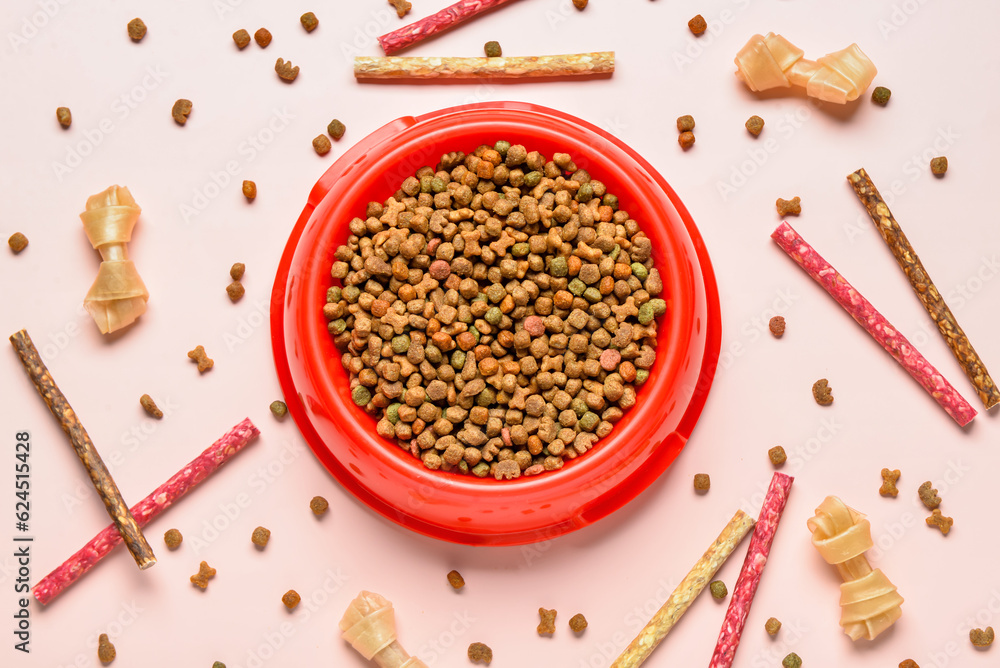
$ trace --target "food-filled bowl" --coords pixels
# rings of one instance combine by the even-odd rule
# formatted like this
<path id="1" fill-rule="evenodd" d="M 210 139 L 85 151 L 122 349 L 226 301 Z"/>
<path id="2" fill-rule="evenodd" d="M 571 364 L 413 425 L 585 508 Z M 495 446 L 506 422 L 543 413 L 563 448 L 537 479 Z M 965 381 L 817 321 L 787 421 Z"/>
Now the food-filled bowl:
<path id="1" fill-rule="evenodd" d="M 714 275 L 704 244 L 688 212 L 661 175 L 645 160 L 618 139 L 583 120 L 549 108 L 518 102 L 496 102 L 449 108 L 416 117 L 401 117 L 369 135 L 339 158 L 316 183 L 284 249 L 274 284 L 271 303 L 271 334 L 276 369 L 288 408 L 311 449 L 331 474 L 358 499 L 388 519 L 424 535 L 464 544 L 513 545 L 545 540 L 586 526 L 622 507 L 650 485 L 671 464 L 686 443 L 703 408 L 716 369 L 721 337 L 719 302 Z M 429 469 L 415 456 L 376 434 L 376 420 L 352 402 L 349 373 L 344 369 L 322 313 L 328 288 L 335 284 L 330 272 L 335 249 L 349 237 L 348 221 L 363 214 L 369 201 L 384 201 L 398 189 L 403 180 L 425 165 L 434 166 L 444 153 L 472 150 L 502 139 L 545 154 L 570 153 L 576 164 L 604 183 L 653 241 L 653 260 L 662 277 L 668 309 L 660 319 L 655 363 L 646 382 L 638 390 L 637 402 L 593 448 L 556 471 L 504 481 Z"/>

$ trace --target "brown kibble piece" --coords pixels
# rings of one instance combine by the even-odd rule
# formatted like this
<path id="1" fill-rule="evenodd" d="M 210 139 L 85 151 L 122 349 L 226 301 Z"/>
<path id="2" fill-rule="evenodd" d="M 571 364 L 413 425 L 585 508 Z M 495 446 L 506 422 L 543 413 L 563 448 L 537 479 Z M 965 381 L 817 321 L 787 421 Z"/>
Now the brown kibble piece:
<path id="1" fill-rule="evenodd" d="M 687 131 L 681 133 L 678 138 L 678 142 L 682 149 L 686 150 L 693 146 L 695 142 L 695 137 L 693 132 Z"/>
<path id="2" fill-rule="evenodd" d="M 701 35 L 707 30 L 707 23 L 702 15 L 699 14 L 688 21 L 688 26 L 692 33 L 696 35 Z"/>
<path id="3" fill-rule="evenodd" d="M 143 394 L 140 398 L 140 404 L 145 411 L 152 417 L 160 420 L 163 416 L 162 411 L 157 406 L 153 399 L 147 394 Z"/>
<path id="4" fill-rule="evenodd" d="M 242 191 L 245 197 L 249 200 L 254 200 L 257 194 L 257 188 L 255 182 L 251 180 L 244 180 L 242 186 Z"/>
<path id="5" fill-rule="evenodd" d="M 248 32 L 244 29 L 238 29 L 232 36 L 234 41 L 238 47 L 241 50 L 250 44 L 251 38 Z"/>
<path id="6" fill-rule="evenodd" d="M 584 615 L 580 613 L 578 613 L 569 620 L 569 626 L 574 633 L 581 633 L 588 627 L 588 623 Z"/>
<path id="7" fill-rule="evenodd" d="M 465 581 L 462 575 L 456 570 L 451 570 L 447 575 L 447 579 L 449 584 L 455 589 L 460 589 L 465 586 Z"/>
<path id="8" fill-rule="evenodd" d="M 773 637 L 778 633 L 782 625 L 780 621 L 774 617 L 770 617 L 765 624 L 765 629 L 768 634 Z"/>
<path id="9" fill-rule="evenodd" d="M 327 132 L 334 140 L 338 140 L 342 138 L 346 131 L 346 125 L 338 119 L 333 119 L 328 125 Z"/>
<path id="10" fill-rule="evenodd" d="M 319 135 L 312 140 L 313 147 L 316 153 L 321 156 L 326 155 L 331 150 L 332 146 L 330 140 L 324 135 Z"/>
<path id="11" fill-rule="evenodd" d="M 300 22 L 305 30 L 311 33 L 318 25 L 318 20 L 313 12 L 308 12 L 301 15 Z"/>
<path id="12" fill-rule="evenodd" d="M 768 456 L 772 464 L 776 467 L 782 466 L 787 461 L 787 456 L 783 447 L 779 445 L 769 449 Z"/>
<path id="13" fill-rule="evenodd" d="M 227 293 L 231 301 L 235 303 L 245 295 L 245 289 L 239 281 L 235 281 L 226 287 Z"/>
<path id="14" fill-rule="evenodd" d="M 171 114 L 176 123 L 180 125 L 185 125 L 192 110 L 192 101 L 182 98 L 177 100 L 172 107 Z"/>
<path id="15" fill-rule="evenodd" d="M 100 661 L 105 664 L 111 663 L 116 657 L 116 650 L 114 645 L 110 641 L 107 634 L 101 633 L 99 637 L 98 656 Z"/>
<path id="16" fill-rule="evenodd" d="M 883 496 L 889 496 L 896 497 L 898 493 L 896 483 L 899 479 L 901 474 L 899 470 L 890 470 L 884 467 L 881 471 L 881 476 L 883 481 L 878 493 Z"/>
<path id="17" fill-rule="evenodd" d="M 942 156 L 933 158 L 930 162 L 930 166 L 932 173 L 936 176 L 942 176 L 947 172 L 948 166 L 948 161 L 946 157 Z"/>
<path id="18" fill-rule="evenodd" d="M 678 117 L 676 122 L 677 128 L 679 132 L 691 132 L 695 127 L 695 121 L 691 115 L 683 115 Z"/>
<path id="19" fill-rule="evenodd" d="M 935 508 L 932 513 L 925 521 L 928 526 L 935 527 L 939 529 L 943 535 L 947 535 L 950 531 L 953 524 L 953 519 L 943 515 L 940 509 Z"/>
<path id="20" fill-rule="evenodd" d="M 907 659 L 899 664 L 899 668 L 920 668 L 916 662 L 911 659 Z"/>
<path id="21" fill-rule="evenodd" d="M 282 58 L 278 58 L 275 65 L 275 70 L 279 77 L 281 79 L 286 82 L 293 82 L 297 77 L 299 73 L 299 67 L 292 65 L 291 61 L 286 61 Z"/>
<path id="22" fill-rule="evenodd" d="M 491 648 L 485 644 L 480 642 L 474 642 L 469 645 L 467 652 L 467 655 L 470 661 L 474 663 L 483 663 L 487 665 L 491 663 L 493 657 Z"/>
<path id="23" fill-rule="evenodd" d="M 815 382 L 812 388 L 813 397 L 818 405 L 828 405 L 832 404 L 834 399 L 832 395 L 832 391 L 828 384 L 828 380 L 824 378 Z"/>
<path id="24" fill-rule="evenodd" d="M 72 115 L 70 109 L 67 107 L 57 107 L 56 114 L 57 120 L 62 128 L 70 128 L 72 121 Z"/>
<path id="25" fill-rule="evenodd" d="M 170 550 L 173 550 L 180 546 L 183 540 L 183 536 L 179 530 L 172 528 L 164 533 L 164 542 Z"/>
<path id="26" fill-rule="evenodd" d="M 587 7 L 589 0 L 573 0 L 573 4 L 575 8 L 581 11 Z"/>
<path id="27" fill-rule="evenodd" d="M 971 643 L 977 648 L 988 647 L 992 644 L 995 638 L 994 629 L 990 626 L 984 630 L 979 628 L 977 628 L 970 630 L 969 635 Z"/>
<path id="28" fill-rule="evenodd" d="M 540 636 L 545 634 L 552 635 L 555 631 L 555 619 L 557 615 L 557 611 L 554 609 L 550 610 L 543 608 L 539 608 L 540 622 L 537 627 L 537 631 Z"/>
<path id="29" fill-rule="evenodd" d="M 780 216 L 793 215 L 799 216 L 801 212 L 801 204 L 800 197 L 796 196 L 789 200 L 785 200 L 779 197 L 776 201 L 776 207 L 777 211 Z"/>
<path id="30" fill-rule="evenodd" d="M 230 274 L 231 278 L 235 281 L 239 281 L 245 273 L 245 264 L 238 262 L 233 264 L 230 270 Z"/>
<path id="31" fill-rule="evenodd" d="M 781 338 L 785 331 L 786 322 L 783 316 L 774 316 L 769 321 L 768 327 L 773 336 L 777 338 Z"/>
<path id="32" fill-rule="evenodd" d="M 745 126 L 748 131 L 754 136 L 759 136 L 762 131 L 765 124 L 764 120 L 760 117 L 756 115 L 753 115 L 746 121 Z"/>
<path id="33" fill-rule="evenodd" d="M 19 232 L 17 232 L 9 237 L 8 244 L 12 251 L 16 254 L 21 253 L 28 244 L 28 240 L 25 235 Z"/>
<path id="34" fill-rule="evenodd" d="M 694 487 L 697 492 L 707 492 L 710 488 L 711 483 L 709 474 L 699 473 L 694 476 Z"/>
<path id="35" fill-rule="evenodd" d="M 135 42 L 141 41 L 147 32 L 147 27 L 141 18 L 133 18 L 127 25 L 128 36 Z"/>
<path id="36" fill-rule="evenodd" d="M 287 415 L 288 411 L 287 405 L 283 401 L 275 400 L 270 403 L 269 409 L 278 420 L 283 419 Z"/>
<path id="37" fill-rule="evenodd" d="M 265 28 L 259 28 L 254 34 L 254 39 L 261 48 L 266 48 L 272 40 L 272 34 Z"/>
<path id="38" fill-rule="evenodd" d="M 495 40 L 492 40 L 485 43 L 484 48 L 484 52 L 487 57 L 502 57 L 502 48 L 499 42 Z"/>
<path id="39" fill-rule="evenodd" d="M 388 0 L 389 4 L 393 6 L 395 9 L 399 18 L 403 18 L 412 8 L 412 4 L 406 0 Z"/>
<path id="40" fill-rule="evenodd" d="M 214 365 L 214 360 L 208 357 L 203 346 L 199 345 L 193 350 L 192 350 L 187 353 L 188 357 L 196 362 L 199 373 L 203 373 L 211 369 Z"/>
<path id="41" fill-rule="evenodd" d="M 294 590 L 289 589 L 282 597 L 282 603 L 290 610 L 294 609 L 300 603 L 301 599 L 300 595 Z"/>
<path id="42" fill-rule="evenodd" d="M 918 496 L 925 507 L 931 510 L 938 508 L 941 503 L 941 499 L 938 495 L 936 489 L 932 487 L 931 481 L 926 481 L 919 486 L 918 491 Z"/>
<path id="43" fill-rule="evenodd" d="M 324 514 L 328 511 L 329 505 L 328 501 L 323 496 L 314 496 L 310 502 L 310 508 L 315 515 L 320 516 Z"/>
<path id="44" fill-rule="evenodd" d="M 190 577 L 190 581 L 196 586 L 204 590 L 207 588 L 209 579 L 213 578 L 217 573 L 216 569 L 212 568 L 203 560 L 200 564 L 198 573 Z"/>
<path id="45" fill-rule="evenodd" d="M 260 548 L 264 548 L 270 540 L 271 531 L 261 526 L 257 526 L 252 533 L 251 540 L 254 545 Z"/>

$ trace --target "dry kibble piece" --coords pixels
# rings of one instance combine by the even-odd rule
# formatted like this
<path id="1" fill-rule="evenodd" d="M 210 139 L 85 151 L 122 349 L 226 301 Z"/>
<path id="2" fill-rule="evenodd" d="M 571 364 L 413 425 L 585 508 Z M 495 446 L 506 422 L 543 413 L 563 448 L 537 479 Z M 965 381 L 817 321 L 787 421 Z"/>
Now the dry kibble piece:
<path id="1" fill-rule="evenodd" d="M 581 633 L 588 627 L 588 623 L 584 615 L 580 613 L 578 613 L 569 620 L 569 626 L 574 633 Z"/>
<path id="2" fill-rule="evenodd" d="M 251 180 L 244 180 L 242 186 L 242 191 L 245 197 L 249 200 L 254 200 L 257 194 L 257 188 L 255 182 Z"/>
<path id="3" fill-rule="evenodd" d="M 949 517 L 943 515 L 940 509 L 935 508 L 932 513 L 925 521 L 928 526 L 934 527 L 939 529 L 943 535 L 947 535 L 950 531 L 953 524 L 953 518 Z"/>
<path id="4" fill-rule="evenodd" d="M 389 4 L 393 6 L 395 9 L 399 18 L 403 18 L 412 8 L 412 4 L 406 0 L 388 0 Z"/>
<path id="5" fill-rule="evenodd" d="M 233 264 L 230 270 L 230 275 L 233 280 L 237 281 L 241 279 L 245 272 L 245 264 L 238 262 Z"/>
<path id="6" fill-rule="evenodd" d="M 946 172 L 948 168 L 948 161 L 946 157 L 942 156 L 933 158 L 930 162 L 930 166 L 932 173 L 936 176 L 943 176 Z"/>
<path id="7" fill-rule="evenodd" d="M 173 550 L 180 546 L 183 540 L 183 537 L 180 531 L 176 529 L 170 529 L 164 533 L 164 541 L 169 549 Z"/>
<path id="8" fill-rule="evenodd" d="M 501 46 L 498 41 L 492 40 L 485 43 L 484 48 L 485 55 L 488 57 L 502 57 L 502 50 Z"/>
<path id="9" fill-rule="evenodd" d="M 290 610 L 294 609 L 300 603 L 301 599 L 300 595 L 294 590 L 288 590 L 282 597 L 282 603 Z"/>
<path id="10" fill-rule="evenodd" d="M 541 620 L 537 627 L 537 631 L 540 636 L 545 634 L 552 635 L 555 631 L 555 619 L 557 615 L 557 611 L 554 609 L 550 610 L 543 608 L 539 608 L 538 612 Z"/>
<path id="11" fill-rule="evenodd" d="M 898 668 L 920 668 L 916 662 L 911 659 L 907 659 L 900 663 Z"/>
<path id="12" fill-rule="evenodd" d="M 491 663 L 493 656 L 491 648 L 485 644 L 480 642 L 474 642 L 469 645 L 467 652 L 467 655 L 470 661 L 474 663 L 483 663 L 487 665 Z"/>
<path id="13" fill-rule="evenodd" d="M 994 629 L 990 626 L 984 630 L 979 628 L 971 629 L 969 635 L 972 644 L 978 648 L 989 647 L 993 642 L 995 638 Z"/>
<path id="14" fill-rule="evenodd" d="M 455 589 L 460 589 L 465 586 L 465 582 L 463 576 L 456 570 L 451 570 L 447 575 L 447 579 L 449 584 Z"/>
<path id="15" fill-rule="evenodd" d="M 328 511 L 329 505 L 328 501 L 323 496 L 314 496 L 310 502 L 310 508 L 315 515 L 320 516 L 324 514 Z"/>
<path id="16" fill-rule="evenodd" d="M 204 590 L 207 588 L 209 579 L 213 578 L 217 573 L 216 569 L 212 568 L 203 560 L 200 564 L 198 573 L 190 577 L 190 581 L 196 586 Z"/>
<path id="17" fill-rule="evenodd" d="M 786 322 L 783 316 L 774 316 L 769 321 L 768 326 L 772 335 L 777 338 L 781 338 L 785 331 Z"/>
<path id="18" fill-rule="evenodd" d="M 699 473 L 694 476 L 694 487 L 696 491 L 705 492 L 710 489 L 710 478 L 709 474 Z"/>
<path id="19" fill-rule="evenodd" d="M 313 12 L 306 12 L 300 18 L 300 22 L 305 30 L 311 33 L 318 25 L 318 20 Z"/>
<path id="20" fill-rule="evenodd" d="M 335 140 L 340 140 L 346 131 L 346 126 L 339 119 L 333 119 L 328 125 L 327 130 L 328 134 Z"/>
<path id="21" fill-rule="evenodd" d="M 19 232 L 17 232 L 9 237 L 8 244 L 12 251 L 16 254 L 20 253 L 28 245 L 28 241 L 25 235 Z"/>
<path id="22" fill-rule="evenodd" d="M 264 548 L 270 540 L 271 531 L 261 526 L 257 526 L 252 533 L 251 540 L 254 545 L 260 548 Z"/>
<path id="23" fill-rule="evenodd" d="M 778 633 L 781 627 L 781 622 L 774 617 L 770 617 L 765 624 L 765 629 L 768 634 L 773 637 Z"/>
<path id="24" fill-rule="evenodd" d="M 213 662 L 212 668 L 226 668 L 225 664 L 219 661 L 214 661 L 216 662 Z"/>
<path id="25" fill-rule="evenodd" d="M 885 87 L 879 86 L 873 90 L 871 98 L 872 102 L 880 106 L 885 106 L 888 102 L 891 96 L 891 90 Z"/>
<path id="26" fill-rule="evenodd" d="M 241 50 L 250 44 L 251 38 L 248 32 L 244 29 L 240 29 L 234 32 L 232 36 L 235 43 Z"/>
<path id="27" fill-rule="evenodd" d="M 693 146 L 695 142 L 695 137 L 693 133 L 694 132 L 686 131 L 680 134 L 678 138 L 678 142 L 682 149 L 686 150 Z"/>
<path id="28" fill-rule="evenodd" d="M 776 467 L 782 466 L 787 461 L 787 455 L 783 447 L 779 445 L 769 449 L 768 456 L 772 464 Z"/>
<path id="29" fill-rule="evenodd" d="M 707 23 L 702 15 L 699 14 L 688 21 L 688 26 L 692 33 L 696 35 L 701 35 L 707 30 Z"/>
<path id="30" fill-rule="evenodd" d="M 777 211 L 780 216 L 793 215 L 800 215 L 801 211 L 801 202 L 800 197 L 796 196 L 790 200 L 786 200 L 779 197 L 776 201 L 776 207 Z"/>
<path id="31" fill-rule="evenodd" d="M 691 132 L 695 127 L 695 121 L 691 115 L 683 115 L 678 117 L 676 123 L 678 132 Z"/>
<path id="32" fill-rule="evenodd" d="M 240 281 L 234 281 L 225 289 L 230 300 L 235 303 L 244 296 L 245 290 Z"/>
<path id="33" fill-rule="evenodd" d="M 197 363 L 197 368 L 199 373 L 203 373 L 211 369 L 214 365 L 214 360 L 208 357 L 203 346 L 199 345 L 194 349 L 188 352 L 187 356 Z"/>
<path id="34" fill-rule="evenodd" d="M 291 61 L 286 61 L 282 58 L 278 58 L 275 65 L 275 70 L 281 80 L 291 83 L 298 77 L 300 67 L 292 65 Z"/>
<path id="35" fill-rule="evenodd" d="M 133 18 L 127 25 L 128 36 L 135 42 L 141 41 L 147 32 L 147 27 L 141 18 Z"/>
<path id="36" fill-rule="evenodd" d="M 890 470 L 884 467 L 881 471 L 881 476 L 883 481 L 878 493 L 883 496 L 889 496 L 896 497 L 898 493 L 896 483 L 899 479 L 901 474 L 899 470 Z"/>
<path id="37" fill-rule="evenodd" d="M 185 125 L 192 110 L 192 101 L 182 98 L 177 100 L 172 107 L 171 114 L 176 123 L 180 125 Z"/>
<path id="38" fill-rule="evenodd" d="M 587 7 L 589 0 L 573 0 L 573 4 L 575 8 L 581 11 Z"/>
<path id="39" fill-rule="evenodd" d="M 72 121 L 72 115 L 70 109 L 67 107 L 57 107 L 56 114 L 57 120 L 62 128 L 70 128 Z"/>
<path id="40" fill-rule="evenodd" d="M 269 45 L 272 40 L 272 36 L 270 32 L 265 28 L 259 28 L 254 34 L 254 38 L 255 40 L 261 48 L 265 48 Z"/>
<path id="41" fill-rule="evenodd" d="M 727 586 L 720 580 L 712 581 L 709 586 L 712 597 L 718 600 L 724 599 L 728 594 Z"/>
<path id="42" fill-rule="evenodd" d="M 269 409 L 275 417 L 279 419 L 283 419 L 287 415 L 288 411 L 287 406 L 284 401 L 276 400 L 269 405 Z"/>
<path id="43" fill-rule="evenodd" d="M 822 378 L 814 383 L 812 390 L 814 400 L 820 405 L 828 405 L 832 404 L 834 399 L 832 395 L 832 391 L 828 384 L 828 379 Z"/>
<path id="44" fill-rule="evenodd" d="M 163 416 L 162 411 L 157 406 L 153 399 L 147 394 L 143 394 L 140 398 L 140 404 L 145 411 L 152 417 L 160 420 Z"/>
<path id="45" fill-rule="evenodd" d="M 116 657 L 116 650 L 114 645 L 110 641 L 107 634 L 101 633 L 99 637 L 98 656 L 100 661 L 105 664 L 111 663 Z"/>
<path id="46" fill-rule="evenodd" d="M 326 155 L 331 150 L 332 146 L 330 140 L 324 135 L 319 135 L 312 140 L 313 147 L 316 153 L 321 156 Z"/>
<path id="47" fill-rule="evenodd" d="M 765 124 L 764 120 L 760 117 L 756 115 L 752 115 L 746 122 L 745 125 L 746 129 L 754 136 L 759 136 L 762 131 Z"/>
<path id="48" fill-rule="evenodd" d="M 936 489 L 932 487 L 931 481 L 926 481 L 918 487 L 918 496 L 923 504 L 930 510 L 938 508 L 941 503 L 941 499 L 938 495 Z"/>
<path id="49" fill-rule="evenodd" d="M 802 660 L 795 652 L 787 654 L 782 661 L 782 668 L 801 668 L 802 664 Z"/>

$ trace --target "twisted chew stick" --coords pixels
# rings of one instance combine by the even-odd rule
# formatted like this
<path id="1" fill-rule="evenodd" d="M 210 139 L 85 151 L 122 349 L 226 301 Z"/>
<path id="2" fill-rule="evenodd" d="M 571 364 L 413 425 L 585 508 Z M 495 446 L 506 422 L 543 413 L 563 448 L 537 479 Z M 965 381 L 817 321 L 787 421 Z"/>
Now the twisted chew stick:
<path id="1" fill-rule="evenodd" d="M 379 42 L 385 54 L 390 55 L 461 23 L 475 16 L 507 3 L 512 0 L 462 0 L 430 16 L 378 37 Z"/>
<path id="2" fill-rule="evenodd" d="M 719 536 L 675 589 L 667 600 L 610 668 L 636 668 L 641 665 L 668 633 L 709 582 L 721 566 L 754 526 L 754 520 L 745 514 L 739 509 Z"/>
<path id="3" fill-rule="evenodd" d="M 29 377 L 70 440 L 75 452 L 87 471 L 120 536 L 124 541 L 139 568 L 145 570 L 156 563 L 155 555 L 121 495 L 117 486 L 96 449 L 88 434 L 42 361 L 28 333 L 23 329 L 9 337 Z"/>
<path id="4" fill-rule="evenodd" d="M 774 474 L 760 512 L 742 569 L 738 577 L 713 656 L 710 663 L 710 668 L 728 668 L 732 665 L 750 607 L 767 560 L 776 529 L 787 500 L 793 478 L 778 472 Z"/>
<path id="5" fill-rule="evenodd" d="M 782 222 L 770 237 L 816 281 L 898 362 L 917 380 L 960 426 L 965 426 L 975 417 L 976 411 L 920 353 L 840 274 L 815 251 L 787 222 Z"/>
<path id="6" fill-rule="evenodd" d="M 391 602 L 376 593 L 363 591 L 350 604 L 339 624 L 343 637 L 363 656 L 369 661 L 373 660 L 381 668 L 427 668 L 426 664 L 417 658 L 409 656 L 396 639 L 394 611 Z"/>
<path id="7" fill-rule="evenodd" d="M 864 168 L 847 176 L 858 197 L 867 209 L 873 222 L 909 280 L 917 296 L 939 329 L 956 358 L 975 387 L 978 394 L 987 409 L 1000 403 L 1000 393 L 984 364 L 941 295 L 927 274 L 922 263 Z"/>
<path id="8" fill-rule="evenodd" d="M 356 57 L 354 61 L 354 74 L 357 79 L 431 79 L 436 78 L 459 79 L 484 78 L 538 78 L 568 76 L 587 76 L 613 73 L 616 54 L 612 51 L 542 56 L 503 57 Z"/>
<path id="9" fill-rule="evenodd" d="M 133 263 L 128 258 L 126 244 L 131 240 L 131 233 L 141 211 L 126 187 L 112 186 L 106 190 L 89 198 L 84 212 L 80 214 L 87 235 L 93 247 L 101 252 L 102 260 L 97 276 L 84 300 L 84 305 L 103 334 L 113 332 L 130 324 L 145 312 L 148 292 Z"/>
<path id="10" fill-rule="evenodd" d="M 140 526 L 146 525 L 205 479 L 259 435 L 259 431 L 247 417 L 203 452 L 131 509 L 133 515 Z M 108 526 L 65 562 L 36 584 L 32 590 L 33 595 L 44 606 L 93 567 L 120 542 L 120 536 L 113 526 Z"/>
<path id="11" fill-rule="evenodd" d="M 864 516 L 846 505 L 837 497 L 828 496 L 816 510 L 816 515 L 807 521 L 813 544 L 826 562 L 836 566 L 844 582 L 841 586 L 842 627 L 852 640 L 863 638 L 871 641 L 900 618 L 903 598 L 896 592 L 896 588 L 881 571 L 872 569 L 863 553 L 873 546 L 870 523 Z"/>

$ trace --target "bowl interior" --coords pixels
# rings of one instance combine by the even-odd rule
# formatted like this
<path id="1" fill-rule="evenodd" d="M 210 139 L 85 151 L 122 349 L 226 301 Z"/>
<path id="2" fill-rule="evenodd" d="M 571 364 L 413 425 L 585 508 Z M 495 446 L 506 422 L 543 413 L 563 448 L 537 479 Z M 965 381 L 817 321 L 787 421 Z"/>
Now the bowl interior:
<path id="1" fill-rule="evenodd" d="M 620 507 L 648 486 L 671 463 L 685 443 L 702 408 L 713 377 L 720 343 L 718 298 L 710 263 L 694 224 L 672 190 L 648 163 L 612 136 L 583 121 L 554 110 L 521 103 L 492 103 L 447 109 L 416 118 L 400 118 L 370 135 L 338 160 L 317 183 L 285 249 L 272 294 L 272 336 L 276 366 L 289 409 L 311 448 L 330 472 L 359 499 L 392 521 L 429 536 L 470 544 L 516 544 L 545 539 L 589 524 Z M 346 241 L 350 219 L 363 215 L 367 202 L 388 199 L 404 179 L 426 164 L 434 166 L 443 154 L 455 150 L 468 151 L 503 139 L 546 154 L 569 152 L 577 165 L 601 180 L 653 241 L 653 259 L 663 278 L 668 311 L 660 320 L 656 362 L 635 403 L 608 437 L 558 471 L 503 482 L 426 469 L 418 459 L 375 433 L 375 420 L 351 402 L 348 377 L 321 312 L 327 290 L 334 282 L 329 273 L 336 247 Z"/>

